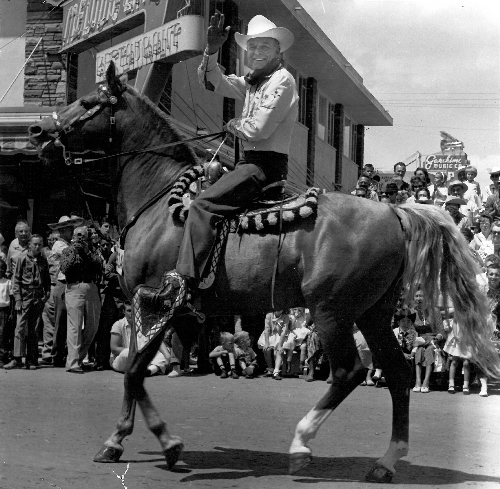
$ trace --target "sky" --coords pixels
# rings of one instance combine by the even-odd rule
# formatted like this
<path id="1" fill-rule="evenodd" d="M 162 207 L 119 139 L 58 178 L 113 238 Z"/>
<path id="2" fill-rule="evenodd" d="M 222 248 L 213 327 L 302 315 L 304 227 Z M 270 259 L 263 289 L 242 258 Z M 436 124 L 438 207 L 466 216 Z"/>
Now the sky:
<path id="1" fill-rule="evenodd" d="M 440 152 L 440 131 L 444 131 L 463 142 L 470 163 L 478 168 L 478 181 L 483 185 L 491 183 L 486 169 L 500 165 L 500 0 L 299 0 L 300 3 L 362 77 L 365 86 L 389 112 L 393 119 L 393 127 L 367 127 L 365 134 L 365 163 L 372 163 L 378 170 L 391 170 L 394 163 L 405 160 L 417 151 L 424 155 Z"/>

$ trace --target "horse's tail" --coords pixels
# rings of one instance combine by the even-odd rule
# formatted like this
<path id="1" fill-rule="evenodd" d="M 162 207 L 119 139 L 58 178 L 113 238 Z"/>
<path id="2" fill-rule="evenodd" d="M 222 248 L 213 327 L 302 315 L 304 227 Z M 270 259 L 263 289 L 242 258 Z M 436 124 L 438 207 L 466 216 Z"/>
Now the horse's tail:
<path id="1" fill-rule="evenodd" d="M 405 205 L 393 207 L 404 229 L 406 250 L 405 263 L 403 278 L 404 282 L 409 288 L 409 296 L 412 297 L 417 287 L 421 288 L 428 307 L 438 307 L 440 292 L 444 303 L 449 299 L 454 307 L 454 318 L 460 326 L 460 342 L 470 351 L 473 360 L 488 374 L 495 377 L 500 377 L 500 357 L 490 339 L 492 334 L 490 312 L 485 294 L 480 290 L 476 278 L 479 268 L 470 251 L 466 241 L 449 214 L 434 205 Z"/>

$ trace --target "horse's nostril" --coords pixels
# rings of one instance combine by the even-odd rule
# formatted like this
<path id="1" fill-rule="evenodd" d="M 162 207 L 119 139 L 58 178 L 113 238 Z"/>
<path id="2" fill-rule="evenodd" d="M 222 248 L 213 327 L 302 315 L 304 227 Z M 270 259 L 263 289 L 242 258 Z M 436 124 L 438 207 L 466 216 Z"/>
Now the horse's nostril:
<path id="1" fill-rule="evenodd" d="M 43 129 L 39 126 L 37 125 L 33 125 L 29 127 L 28 130 L 30 136 L 39 136 L 43 133 Z"/>

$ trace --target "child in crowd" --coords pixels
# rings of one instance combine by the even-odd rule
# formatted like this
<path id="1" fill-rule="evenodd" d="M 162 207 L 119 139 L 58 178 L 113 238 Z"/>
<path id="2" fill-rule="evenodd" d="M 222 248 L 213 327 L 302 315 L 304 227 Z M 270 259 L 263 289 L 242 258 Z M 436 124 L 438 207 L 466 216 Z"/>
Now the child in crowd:
<path id="1" fill-rule="evenodd" d="M 6 345 L 5 340 L 7 337 L 6 331 L 10 314 L 11 306 L 11 299 L 13 295 L 11 281 L 6 278 L 7 269 L 7 265 L 4 260 L 0 259 L 0 368 L 3 368 L 5 362 L 7 362 L 7 351 L 8 345 Z"/>
<path id="2" fill-rule="evenodd" d="M 414 325 L 417 313 L 411 310 L 407 307 L 398 310 L 394 316 L 394 323 L 398 326 L 392 330 L 396 337 L 406 359 L 411 363 L 413 362 L 414 355 L 416 347 L 419 342 L 417 341 L 418 335 Z"/>
<path id="3" fill-rule="evenodd" d="M 294 349 L 298 346 L 300 349 L 300 362 L 301 368 L 306 367 L 305 361 L 307 356 L 307 339 L 310 333 L 310 330 L 307 325 L 309 320 L 308 315 L 303 307 L 300 307 L 291 309 L 291 320 L 288 327 L 288 331 L 285 332 L 286 338 L 284 342 L 283 347 L 286 357 L 285 375 L 290 375 Z"/>
<path id="4" fill-rule="evenodd" d="M 131 333 L 132 323 L 132 307 L 130 302 L 126 301 L 121 308 L 122 312 L 124 313 L 124 317 L 113 324 L 111 331 L 110 347 L 111 351 L 110 364 L 115 371 L 124 373 L 128 360 Z M 159 350 L 148 366 L 146 376 L 153 376 L 165 372 L 167 365 L 167 357 L 169 358 L 166 348 L 163 341 Z M 138 346 L 141 347 L 141 336 L 138 336 Z"/>
<path id="5" fill-rule="evenodd" d="M 235 364 L 236 356 L 234 346 L 234 336 L 230 333 L 224 332 L 220 334 L 220 345 L 215 348 L 209 355 L 209 358 L 214 361 L 214 370 L 217 376 L 219 370 L 220 372 L 220 378 L 229 378 L 228 370 L 230 370 L 232 379 L 237 379 L 240 377 L 236 372 L 236 368 Z"/>
<path id="6" fill-rule="evenodd" d="M 281 310 L 267 313 L 265 320 L 265 325 L 264 330 L 258 341 L 258 345 L 263 351 L 267 368 L 266 377 L 272 376 L 276 380 L 282 380 L 280 373 L 282 362 L 282 337 L 290 321 L 288 314 L 286 314 Z"/>
<path id="7" fill-rule="evenodd" d="M 463 364 L 463 370 L 464 378 L 462 391 L 465 396 L 470 394 L 469 386 L 470 376 L 470 353 L 460 345 L 459 336 L 459 325 L 452 319 L 443 321 L 444 328 L 448 335 L 444 348 L 444 350 L 451 358 L 449 374 L 449 381 L 448 394 L 455 394 L 455 378 L 457 366 L 461 361 Z"/>
<path id="8" fill-rule="evenodd" d="M 251 341 L 249 334 L 245 331 L 239 331 L 234 336 L 235 349 L 236 357 L 241 368 L 242 374 L 248 379 L 252 379 L 256 377 L 255 372 L 258 366 L 256 359 L 256 355 L 253 349 L 250 347 Z"/>
<path id="9" fill-rule="evenodd" d="M 465 200 L 472 200 L 477 203 L 481 207 L 481 197 L 480 199 L 481 194 L 480 185 L 475 179 L 477 175 L 477 171 L 476 167 L 472 166 L 468 166 L 465 170 L 466 174 L 466 181 L 464 182 L 467 186 L 467 190 L 464 195 Z"/>

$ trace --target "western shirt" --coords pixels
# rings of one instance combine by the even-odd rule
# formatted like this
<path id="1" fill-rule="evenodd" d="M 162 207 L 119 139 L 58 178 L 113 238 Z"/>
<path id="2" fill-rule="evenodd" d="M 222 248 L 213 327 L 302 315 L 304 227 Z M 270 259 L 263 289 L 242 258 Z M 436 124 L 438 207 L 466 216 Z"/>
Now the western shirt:
<path id="1" fill-rule="evenodd" d="M 233 119 L 227 123 L 226 129 L 241 139 L 244 151 L 272 151 L 288 155 L 292 135 L 298 112 L 298 97 L 294 78 L 284 67 L 280 67 L 259 84 L 251 85 L 246 82 L 245 78 L 234 75 L 225 76 L 221 71 L 217 63 L 217 54 L 209 55 L 205 53 L 198 72 L 200 81 L 204 83 L 205 87 L 213 87 L 214 91 L 226 97 L 244 101 L 243 109 L 241 117 Z"/>

